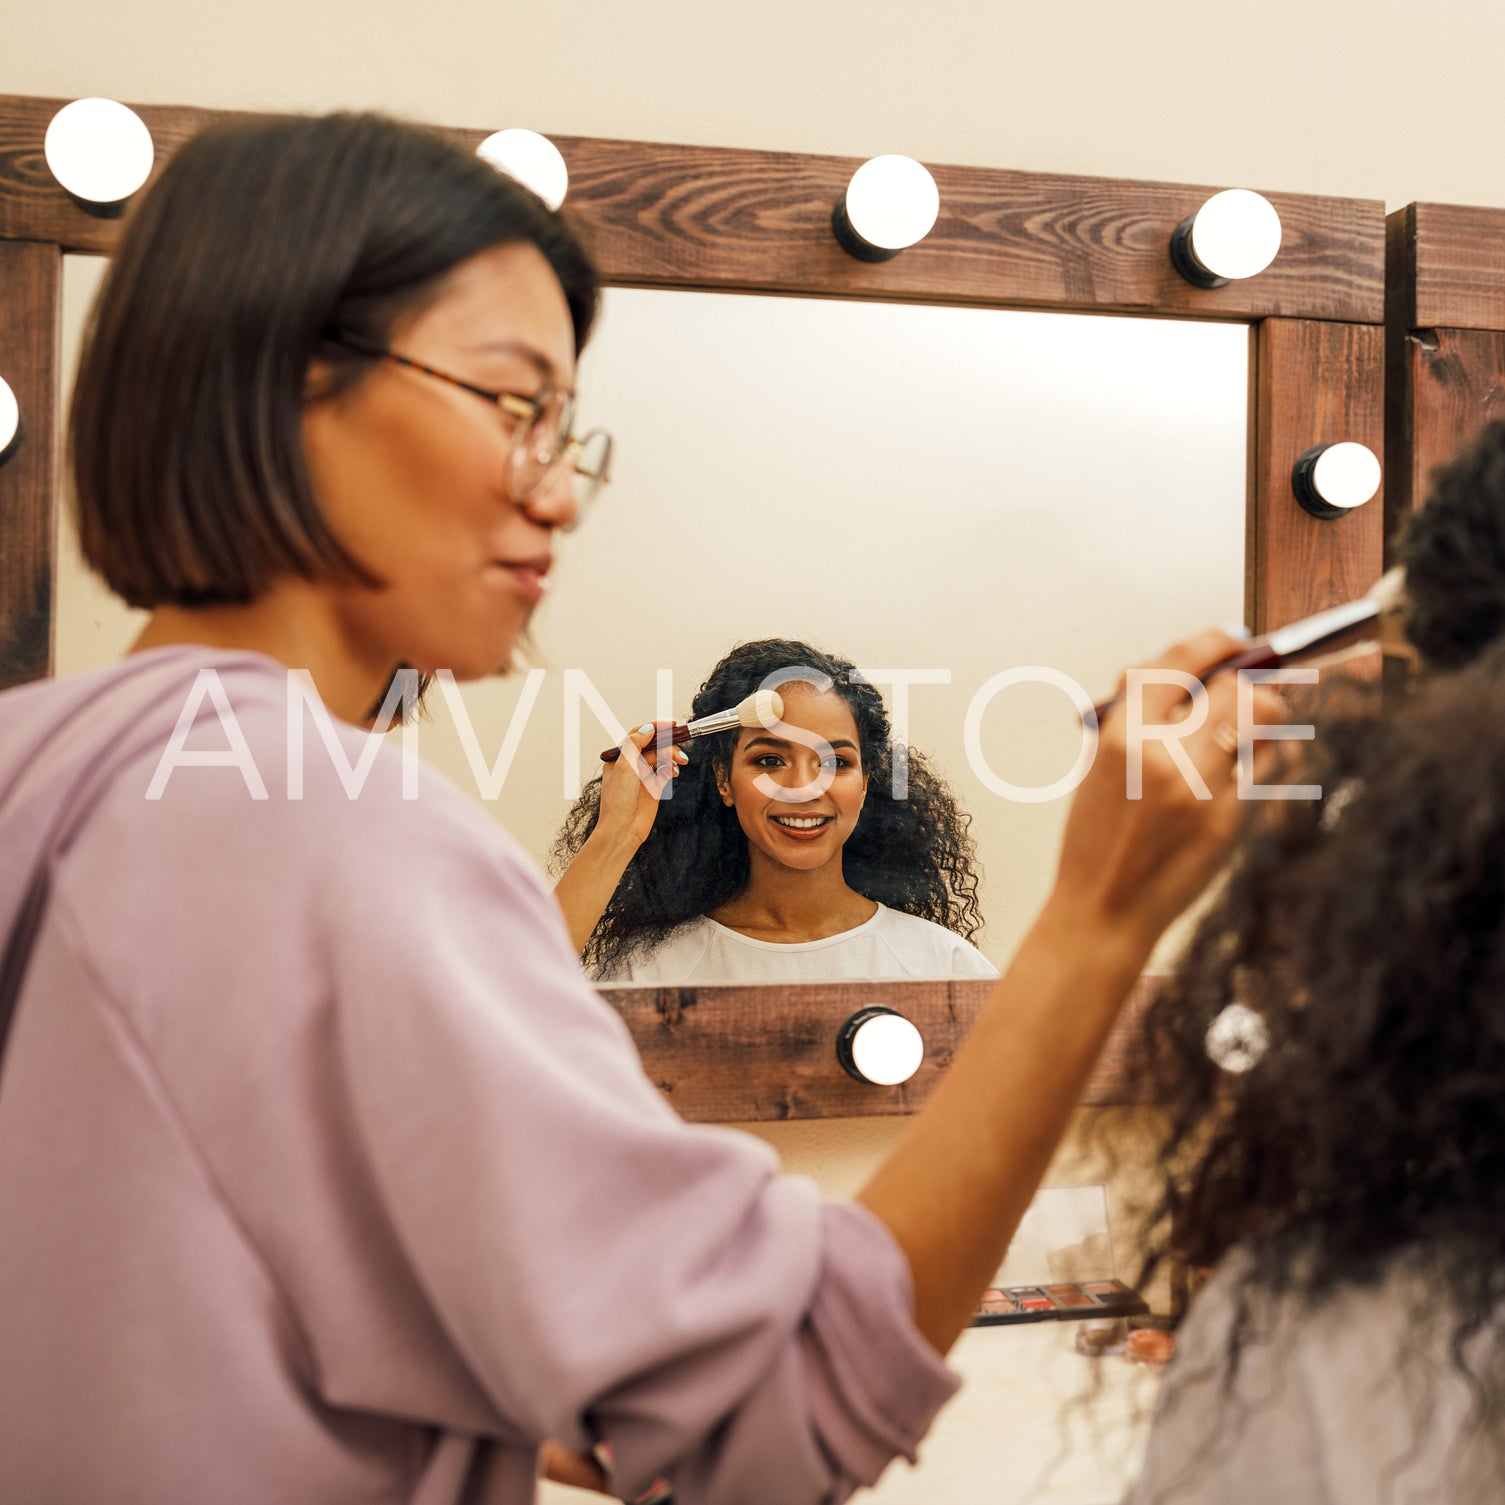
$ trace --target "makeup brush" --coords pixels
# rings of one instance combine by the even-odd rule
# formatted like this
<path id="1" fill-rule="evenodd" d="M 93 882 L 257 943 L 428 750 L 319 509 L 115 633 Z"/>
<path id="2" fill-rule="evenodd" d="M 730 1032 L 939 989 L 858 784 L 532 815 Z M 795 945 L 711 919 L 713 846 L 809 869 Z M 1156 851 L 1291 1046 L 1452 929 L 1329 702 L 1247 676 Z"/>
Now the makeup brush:
<path id="1" fill-rule="evenodd" d="M 674 724 L 669 738 L 670 744 L 678 744 L 697 738 L 743 727 L 768 727 L 782 719 L 783 705 L 780 695 L 772 690 L 760 690 L 746 697 L 735 707 L 699 718 L 686 724 Z M 621 748 L 613 747 L 601 752 L 601 762 L 614 762 L 621 757 Z"/>
<path id="2" fill-rule="evenodd" d="M 1318 613 L 1264 635 L 1208 670 L 1201 678 L 1204 684 L 1220 673 L 1295 665 L 1321 668 L 1377 650 L 1414 660 L 1415 652 L 1405 634 L 1405 580 L 1402 566 L 1386 572 L 1365 597 Z M 1099 723 L 1121 698 L 1118 694 L 1093 707 Z"/>

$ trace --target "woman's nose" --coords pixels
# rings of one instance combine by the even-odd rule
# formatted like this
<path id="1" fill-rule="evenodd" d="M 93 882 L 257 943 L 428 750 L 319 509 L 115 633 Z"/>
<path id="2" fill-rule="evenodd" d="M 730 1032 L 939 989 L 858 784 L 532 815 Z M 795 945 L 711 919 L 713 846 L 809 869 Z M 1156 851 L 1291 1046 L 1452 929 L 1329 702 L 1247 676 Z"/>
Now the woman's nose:
<path id="1" fill-rule="evenodd" d="M 521 504 L 528 516 L 540 525 L 567 531 L 578 521 L 579 509 L 575 486 L 575 474 L 573 468 L 567 464 L 562 466 Z"/>

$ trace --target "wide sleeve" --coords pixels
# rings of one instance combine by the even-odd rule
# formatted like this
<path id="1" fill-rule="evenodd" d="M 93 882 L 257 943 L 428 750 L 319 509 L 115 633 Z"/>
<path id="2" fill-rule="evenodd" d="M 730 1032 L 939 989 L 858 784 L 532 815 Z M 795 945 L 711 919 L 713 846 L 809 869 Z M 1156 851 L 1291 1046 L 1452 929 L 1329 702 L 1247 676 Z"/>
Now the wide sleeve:
<path id="1" fill-rule="evenodd" d="M 331 974 L 342 1122 L 355 1138 L 409 1295 L 425 1304 L 501 1429 L 525 1439 L 556 1438 L 574 1450 L 609 1443 L 616 1488 L 629 1496 L 667 1475 L 681 1503 L 836 1501 L 914 1447 L 957 1382 L 912 1326 L 908 1267 L 886 1228 L 855 1205 L 823 1205 L 809 1181 L 780 1175 L 772 1151 L 746 1134 L 682 1122 L 645 1077 L 627 1029 L 582 978 L 555 902 L 518 848 L 466 812 L 412 826 L 377 868 L 345 856 L 325 882 L 319 921 Z M 312 1337 L 324 1375 L 338 1371 L 342 1404 L 376 1403 L 360 1373 L 370 1358 L 347 1325 Z M 317 1330 L 319 1310 L 301 1314 Z"/>

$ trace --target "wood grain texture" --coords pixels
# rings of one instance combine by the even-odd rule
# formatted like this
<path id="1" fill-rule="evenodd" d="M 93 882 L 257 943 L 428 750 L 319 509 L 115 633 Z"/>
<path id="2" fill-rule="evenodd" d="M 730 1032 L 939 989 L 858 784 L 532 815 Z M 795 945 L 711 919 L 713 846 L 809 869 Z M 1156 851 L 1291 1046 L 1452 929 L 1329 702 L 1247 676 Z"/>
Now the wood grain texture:
<path id="1" fill-rule="evenodd" d="M 1437 328 L 1505 330 L 1505 210 L 1417 202 L 1389 217 L 1406 242 L 1402 280 L 1392 283 L 1400 302 L 1397 319 L 1406 329 Z"/>
<path id="2" fill-rule="evenodd" d="M 1278 316 L 1379 323 L 1383 317 L 1384 213 L 1379 201 L 1269 193 L 1284 225 L 1282 251 L 1273 266 L 1258 277 L 1213 290 L 1195 289 L 1173 272 L 1168 251 L 1172 231 L 1217 188 L 933 165 L 943 209 L 928 240 L 887 263 L 858 263 L 839 249 L 830 230 L 831 211 L 859 159 L 560 136 L 555 138 L 571 169 L 570 207 L 610 284 L 834 296 L 1026 308 L 1143 313 L 1234 320 Z M 109 252 L 120 234 L 120 222 L 95 218 L 73 204 L 52 180 L 41 155 L 46 124 L 64 101 L 0 95 L 0 237 L 56 241 L 69 251 Z M 135 106 L 157 140 L 157 170 L 182 142 L 221 113 L 186 106 Z M 479 143 L 485 132 L 461 129 L 450 133 L 468 147 Z"/>
<path id="3" fill-rule="evenodd" d="M 707 1122 L 744 1122 L 905 1114 L 917 1111 L 933 1092 L 995 984 L 987 980 L 659 988 L 626 986 L 601 987 L 600 995 L 622 1015 L 635 1039 L 648 1075 L 685 1119 Z M 875 1004 L 891 1007 L 915 1024 L 925 1040 L 925 1059 L 917 1075 L 902 1086 L 887 1088 L 861 1083 L 848 1076 L 837 1061 L 834 1044 L 842 1023 L 859 1009 Z M 1082 1100 L 1091 1106 L 1144 1102 L 1126 1065 L 1134 1023 L 1151 995 L 1154 979 L 1146 978 L 1132 996 Z"/>
<path id="4" fill-rule="evenodd" d="M 1434 468 L 1451 460 L 1490 419 L 1505 418 L 1505 332 L 1465 329 L 1422 329 L 1391 336 L 1387 404 L 1391 411 L 1388 433 L 1387 469 L 1392 481 L 1387 496 L 1387 539 L 1392 538 L 1407 514 L 1424 503 Z"/>
<path id="5" fill-rule="evenodd" d="M 22 432 L 19 446 L 0 468 L 0 690 L 50 674 L 53 633 L 57 483 L 56 428 L 61 257 L 56 245 L 0 242 L 0 373 L 13 388 L 21 412 Z"/>
<path id="6" fill-rule="evenodd" d="M 1383 457 L 1385 332 L 1377 326 L 1269 319 L 1259 324 L 1256 336 L 1254 410 L 1251 457 L 1254 479 L 1250 507 L 1246 602 L 1249 626 L 1261 633 L 1367 592 L 1382 571 L 1384 507 L 1382 494 L 1345 517 L 1326 521 L 1311 516 L 1294 500 L 1291 473 L 1300 454 L 1318 442 L 1358 441 Z"/>

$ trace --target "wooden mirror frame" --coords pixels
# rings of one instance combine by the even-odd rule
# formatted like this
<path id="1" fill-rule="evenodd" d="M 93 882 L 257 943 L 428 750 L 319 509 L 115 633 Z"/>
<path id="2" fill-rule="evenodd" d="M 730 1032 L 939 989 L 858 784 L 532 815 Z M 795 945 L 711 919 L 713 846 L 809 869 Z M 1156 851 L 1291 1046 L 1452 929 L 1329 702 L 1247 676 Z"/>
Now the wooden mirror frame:
<path id="1" fill-rule="evenodd" d="M 1387 351 L 1386 406 L 1386 549 L 1406 515 L 1424 501 L 1430 472 L 1456 455 L 1489 419 L 1505 417 L 1505 210 L 1413 202 L 1387 218 L 1386 327 Z"/>
<path id="2" fill-rule="evenodd" d="M 1336 522 L 1317 521 L 1295 503 L 1289 479 L 1297 457 L 1312 444 L 1348 439 L 1383 449 L 1385 216 L 1380 201 L 1269 193 L 1283 224 L 1282 252 L 1264 274 L 1211 291 L 1191 286 L 1170 265 L 1171 234 L 1216 188 L 935 165 L 942 215 L 923 243 L 884 263 L 856 262 L 836 245 L 830 215 L 859 159 L 555 136 L 570 168 L 569 214 L 582 229 L 608 285 L 817 296 L 1252 323 L 1245 605 L 1248 625 L 1260 632 L 1363 593 L 1380 573 L 1385 511 L 1375 502 Z M 943 982 L 602 989 L 633 1030 L 647 1070 L 687 1119 L 745 1121 L 912 1112 L 926 1099 L 987 995 L 988 983 Z M 14 386 L 27 430 L 20 448 L 0 470 L 0 689 L 51 673 L 59 464 L 57 438 L 62 255 L 110 252 L 121 226 L 77 207 L 50 175 L 42 153 L 46 124 L 66 100 L 0 95 L 0 371 Z M 848 1078 L 835 1060 L 834 1035 L 845 1017 L 875 1000 L 898 1008 L 921 1027 L 927 1057 L 917 1076 L 900 1088 L 869 1087 Z M 180 106 L 134 106 L 155 138 L 157 171 L 183 141 L 227 112 Z M 1138 1100 L 1121 1067 L 1122 1026 L 1084 1100 L 1094 1105 Z M 473 150 L 487 132 L 452 129 L 453 139 Z"/>

